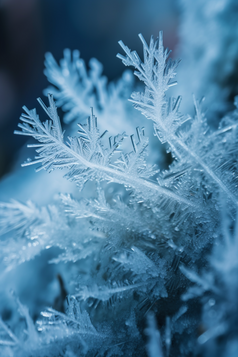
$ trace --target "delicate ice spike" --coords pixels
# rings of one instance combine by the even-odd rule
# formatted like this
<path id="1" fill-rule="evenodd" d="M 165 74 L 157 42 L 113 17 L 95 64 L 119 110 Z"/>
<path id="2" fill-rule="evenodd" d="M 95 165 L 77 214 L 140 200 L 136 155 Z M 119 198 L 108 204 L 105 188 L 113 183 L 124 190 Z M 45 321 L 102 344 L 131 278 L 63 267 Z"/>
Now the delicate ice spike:
<path id="1" fill-rule="evenodd" d="M 138 127 L 137 126 L 136 130 L 138 138 L 139 144 L 141 141 L 141 137 L 140 128 Z"/>
<path id="2" fill-rule="evenodd" d="M 180 104 L 182 100 L 182 97 L 180 96 L 178 96 L 176 100 L 174 105 L 173 106 L 173 111 L 177 111 L 179 108 Z"/>
<path id="3" fill-rule="evenodd" d="M 29 116 L 30 118 L 31 116 L 31 114 L 29 109 L 25 106 L 22 107 L 22 108 Z"/>
<path id="4" fill-rule="evenodd" d="M 91 129 L 91 118 L 92 117 L 88 116 L 87 121 L 88 130 L 90 133 Z"/>
<path id="5" fill-rule="evenodd" d="M 116 56 L 118 58 L 122 60 L 123 61 L 127 60 L 126 59 L 126 57 L 118 53 Z"/>
<path id="6" fill-rule="evenodd" d="M 39 96 L 37 99 L 37 100 L 48 116 L 51 117 L 51 116 L 47 107 L 43 101 Z M 49 97 L 49 94 L 48 95 Z"/>
<path id="7" fill-rule="evenodd" d="M 177 81 L 172 81 L 174 82 L 170 82 L 168 85 L 168 87 L 171 87 L 177 85 Z"/>
<path id="8" fill-rule="evenodd" d="M 109 130 L 106 130 L 101 134 L 100 139 L 103 138 L 108 131 Z"/>
<path id="9" fill-rule="evenodd" d="M 137 152 L 137 148 L 136 144 L 134 140 L 134 134 L 133 134 L 130 136 L 133 148 L 134 152 L 136 153 Z"/>
<path id="10" fill-rule="evenodd" d="M 17 135 L 32 136 L 32 134 L 31 133 L 21 132 L 23 131 L 14 130 L 14 132 L 13 133 Z"/>
<path id="11" fill-rule="evenodd" d="M 127 54 L 128 50 L 127 45 L 126 47 L 121 39 L 119 42 L 118 40 L 118 43 Z M 119 54 L 117 55 L 120 59 L 121 58 L 125 59 L 125 57 Z"/>
<path id="12" fill-rule="evenodd" d="M 171 97 L 168 98 L 167 110 L 167 114 L 168 116 L 171 111 Z"/>
<path id="13" fill-rule="evenodd" d="M 138 35 L 144 47 L 148 52 L 149 50 L 149 49 L 146 41 L 141 33 L 139 34 Z"/>

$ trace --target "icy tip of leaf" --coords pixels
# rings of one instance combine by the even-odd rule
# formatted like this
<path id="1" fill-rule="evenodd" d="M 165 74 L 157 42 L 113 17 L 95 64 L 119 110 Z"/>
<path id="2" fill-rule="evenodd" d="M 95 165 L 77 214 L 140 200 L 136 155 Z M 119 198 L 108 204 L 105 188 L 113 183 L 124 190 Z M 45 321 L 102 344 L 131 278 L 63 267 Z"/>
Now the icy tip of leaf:
<path id="1" fill-rule="evenodd" d="M 148 49 L 148 46 L 146 41 L 141 33 L 139 33 L 138 36 L 146 49 Z"/>
<path id="2" fill-rule="evenodd" d="M 122 55 L 119 53 L 115 56 L 118 58 L 122 60 L 123 61 L 127 59 Z"/>

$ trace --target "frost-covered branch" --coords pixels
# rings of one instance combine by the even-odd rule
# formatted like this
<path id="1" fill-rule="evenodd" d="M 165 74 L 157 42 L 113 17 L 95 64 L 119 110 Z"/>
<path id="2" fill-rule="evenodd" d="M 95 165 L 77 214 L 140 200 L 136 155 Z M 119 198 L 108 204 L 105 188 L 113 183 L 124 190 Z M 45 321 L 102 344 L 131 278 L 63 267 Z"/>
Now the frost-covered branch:
<path id="1" fill-rule="evenodd" d="M 110 145 L 109 149 L 104 149 L 101 140 L 105 133 L 100 134 L 97 128 L 97 119 L 92 113 L 88 120 L 86 128 L 79 124 L 79 137 L 68 137 L 68 141 L 64 143 L 62 130 L 53 97 L 49 94 L 49 107 L 48 109 L 40 99 L 38 100 L 50 119 L 43 123 L 40 120 L 35 109 L 30 111 L 25 106 L 24 109 L 27 112 L 20 117 L 24 124 L 18 124 L 22 131 L 15 131 L 16 134 L 31 136 L 38 140 L 41 144 L 32 144 L 27 147 L 35 147 L 38 154 L 33 161 L 26 162 L 21 166 L 26 166 L 34 164 L 41 164 L 37 171 L 44 169 L 50 172 L 54 169 L 59 168 L 68 170 L 66 177 L 82 188 L 88 180 L 94 180 L 98 181 L 105 180 L 109 182 L 121 183 L 132 188 L 140 193 L 145 199 L 149 196 L 164 196 L 179 203 L 193 206 L 192 202 L 185 198 L 177 195 L 173 191 L 160 186 L 147 179 L 156 173 L 155 168 L 145 163 L 145 144 L 139 133 L 137 145 L 133 137 L 131 139 L 134 151 L 126 155 L 122 155 L 121 160 L 117 161 L 112 164 L 111 159 L 113 155 L 125 137 L 125 133 L 115 137 L 113 142 L 109 141 Z"/>
<path id="2" fill-rule="evenodd" d="M 151 37 L 149 47 L 141 34 L 139 36 L 143 44 L 144 54 L 144 61 L 143 63 L 135 51 L 131 52 L 128 47 L 124 45 L 122 41 L 118 42 L 127 55 L 126 56 L 118 55 L 125 65 L 132 66 L 136 69 L 135 74 L 139 79 L 145 83 L 145 89 L 144 93 L 132 93 L 132 101 L 135 105 L 135 108 L 141 111 L 146 117 L 154 122 L 154 127 L 155 133 L 162 143 L 167 142 L 171 151 L 180 162 L 185 164 L 186 170 L 191 169 L 198 169 L 203 171 L 218 187 L 237 208 L 238 204 L 238 199 L 237 195 L 234 191 L 234 187 L 231 187 L 225 175 L 219 172 L 213 162 L 208 155 L 204 156 L 204 140 L 206 143 L 206 122 L 198 102 L 194 98 L 194 104 L 196 112 L 196 116 L 189 129 L 183 130 L 184 123 L 192 118 L 179 114 L 180 97 L 169 99 L 166 98 L 166 92 L 170 86 L 177 83 L 171 81 L 175 77 L 178 61 L 174 61 L 168 60 L 169 53 L 167 49 L 164 51 L 162 31 L 159 37 L 155 42 Z M 199 131 L 194 131 L 194 126 L 198 130 L 196 122 L 199 123 Z M 194 146 L 194 139 L 196 144 Z"/>

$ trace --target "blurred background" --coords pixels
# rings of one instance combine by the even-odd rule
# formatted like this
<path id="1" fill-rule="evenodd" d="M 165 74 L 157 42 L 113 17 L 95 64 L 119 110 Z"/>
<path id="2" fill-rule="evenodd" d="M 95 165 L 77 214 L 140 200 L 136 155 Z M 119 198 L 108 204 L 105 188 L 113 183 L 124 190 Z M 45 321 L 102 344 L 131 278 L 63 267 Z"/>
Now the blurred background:
<path id="1" fill-rule="evenodd" d="M 141 44 L 137 35 L 141 32 L 148 41 L 152 33 L 156 38 L 160 30 L 164 30 L 164 40 L 165 46 L 175 50 L 178 40 L 178 18 L 179 12 L 175 0 L 40 0 L 0 0 L 0 178 L 10 171 L 19 148 L 24 145 L 25 137 L 12 135 L 17 126 L 23 105 L 31 109 L 37 106 L 36 98 L 42 95 L 43 89 L 47 87 L 47 82 L 43 74 L 44 64 L 44 54 L 48 51 L 52 52 L 58 61 L 62 57 L 64 48 L 79 49 L 82 57 L 87 64 L 91 57 L 97 58 L 104 66 L 104 74 L 111 80 L 117 79 L 125 69 L 120 60 L 116 58 L 116 54 L 121 51 L 117 41 L 122 40 L 130 48 L 137 50 L 141 55 Z"/>

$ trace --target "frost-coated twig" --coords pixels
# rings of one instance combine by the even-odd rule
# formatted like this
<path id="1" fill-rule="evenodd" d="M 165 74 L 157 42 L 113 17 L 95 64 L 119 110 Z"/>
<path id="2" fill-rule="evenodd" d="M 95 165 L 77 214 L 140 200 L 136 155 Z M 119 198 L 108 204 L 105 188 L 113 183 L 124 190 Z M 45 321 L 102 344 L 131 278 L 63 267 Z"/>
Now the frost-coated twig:
<path id="1" fill-rule="evenodd" d="M 191 147 L 187 145 L 185 141 L 181 139 L 181 135 L 177 134 L 182 125 L 191 118 L 181 115 L 178 111 L 181 100 L 181 96 L 173 100 L 171 106 L 171 100 L 168 101 L 165 94 L 171 85 L 177 84 L 171 81 L 176 75 L 176 69 L 178 65 L 178 61 L 174 61 L 168 60 L 169 54 L 168 49 L 164 50 L 163 41 L 163 35 L 161 31 L 159 37 L 155 42 L 152 37 L 149 46 L 141 34 L 139 36 L 143 44 L 144 52 L 144 63 L 135 51 L 131 52 L 129 48 L 120 40 L 119 44 L 126 53 L 126 57 L 119 54 L 117 55 L 125 65 L 132 66 L 136 69 L 135 74 L 139 79 L 145 83 L 145 93 L 132 93 L 132 100 L 136 109 L 140 110 L 146 117 L 154 122 L 154 129 L 156 135 L 162 143 L 167 142 L 176 158 L 180 160 L 185 158 L 190 162 L 191 168 L 195 165 L 201 168 L 207 176 L 209 176 L 212 180 L 227 197 L 232 201 L 235 206 L 238 206 L 238 200 L 230 188 L 226 184 L 216 173 Z M 196 100 L 194 100 L 194 103 L 198 120 L 202 121 L 200 109 Z"/>
<path id="2" fill-rule="evenodd" d="M 29 110 L 24 106 L 25 113 L 20 117 L 24 124 L 18 124 L 22 131 L 14 131 L 15 134 L 31 136 L 38 140 L 42 144 L 33 144 L 29 147 L 36 147 L 39 154 L 34 161 L 28 161 L 21 166 L 28 166 L 34 164 L 42 164 L 37 170 L 45 169 L 50 171 L 56 168 L 67 168 L 70 172 L 65 176 L 81 185 L 90 179 L 90 175 L 99 180 L 103 179 L 108 181 L 122 183 L 135 189 L 143 193 L 146 189 L 159 195 L 164 196 L 177 202 L 183 204 L 190 206 L 194 206 L 193 202 L 183 197 L 179 196 L 170 190 L 160 186 L 151 181 L 141 178 L 139 175 L 133 176 L 125 171 L 120 170 L 111 165 L 110 161 L 106 161 L 106 153 L 102 151 L 102 147 L 100 146 L 101 152 L 92 152 L 90 156 L 88 154 L 88 147 L 85 155 L 85 140 L 69 137 L 67 143 L 64 143 L 62 130 L 54 101 L 52 95 L 49 95 L 49 102 L 50 106 L 48 109 L 40 99 L 38 101 L 44 109 L 51 120 L 44 123 L 41 122 L 35 110 Z M 97 130 L 96 118 L 92 113 L 90 122 Z M 100 135 L 95 142 L 91 144 L 99 147 Z M 94 160 L 91 159 L 94 153 Z"/>

